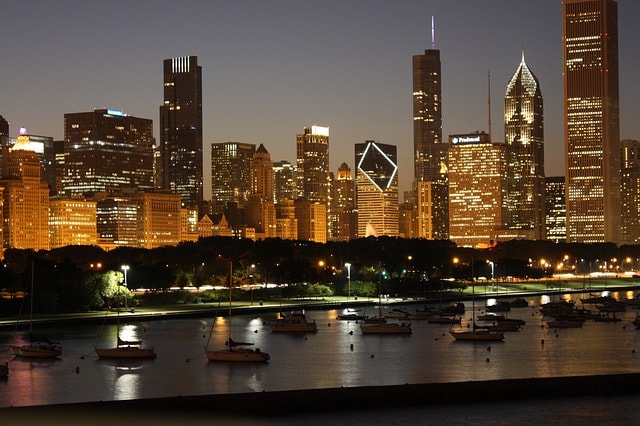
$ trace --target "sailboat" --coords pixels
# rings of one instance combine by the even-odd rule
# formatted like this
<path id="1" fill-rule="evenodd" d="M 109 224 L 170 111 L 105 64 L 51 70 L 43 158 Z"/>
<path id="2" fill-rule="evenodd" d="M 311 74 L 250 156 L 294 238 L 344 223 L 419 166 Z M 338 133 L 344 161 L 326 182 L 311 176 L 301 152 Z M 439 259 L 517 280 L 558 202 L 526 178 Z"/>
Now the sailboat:
<path id="1" fill-rule="evenodd" d="M 229 266 L 229 285 L 228 332 L 226 344 L 227 348 L 225 349 L 213 350 L 205 349 L 205 353 L 209 361 L 216 362 L 247 362 L 252 363 L 263 362 L 267 362 L 271 359 L 269 354 L 258 349 L 251 349 L 244 346 L 252 346 L 254 343 L 244 342 L 240 342 L 234 341 L 231 337 L 231 323 L 232 309 L 231 305 L 232 299 L 233 276 L 232 271 L 232 262 L 230 259 Z"/>
<path id="2" fill-rule="evenodd" d="M 379 296 L 378 311 L 377 322 L 373 322 L 361 323 L 360 327 L 362 334 L 411 334 L 412 332 L 411 324 L 391 322 L 386 322 L 382 313 L 381 276 L 379 278 L 379 286 L 378 290 Z M 382 268 L 380 263 L 380 272 Z"/>
<path id="3" fill-rule="evenodd" d="M 120 310 L 118 307 L 117 312 L 117 318 L 116 347 L 101 348 L 96 347 L 95 351 L 99 359 L 155 359 L 157 355 L 153 347 L 148 347 L 144 346 L 142 340 L 123 340 L 120 336 L 120 322 L 119 318 Z"/>
<path id="4" fill-rule="evenodd" d="M 453 336 L 456 341 L 504 341 L 504 333 L 500 331 L 495 331 L 484 328 L 477 327 L 476 322 L 475 297 L 475 283 L 472 282 L 472 329 L 455 329 L 451 328 L 449 332 Z M 473 258 L 472 261 L 472 281 L 474 277 L 473 270 Z"/>
<path id="5" fill-rule="evenodd" d="M 34 264 L 32 261 L 31 276 L 30 305 L 29 330 L 29 343 L 22 345 L 12 345 L 12 349 L 16 356 L 26 358 L 56 358 L 60 356 L 62 352 L 60 343 L 51 341 L 47 339 L 42 339 L 34 340 L 32 335 L 33 321 L 33 304 L 34 282 Z"/>

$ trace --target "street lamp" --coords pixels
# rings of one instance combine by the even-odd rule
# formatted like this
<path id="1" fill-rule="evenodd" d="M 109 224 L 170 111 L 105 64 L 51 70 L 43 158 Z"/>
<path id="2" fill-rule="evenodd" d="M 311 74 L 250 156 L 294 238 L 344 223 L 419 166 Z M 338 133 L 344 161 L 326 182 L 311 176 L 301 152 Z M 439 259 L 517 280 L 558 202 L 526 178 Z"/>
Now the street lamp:
<path id="1" fill-rule="evenodd" d="M 121 268 L 123 270 L 124 274 L 124 285 L 128 290 L 127 279 L 127 272 L 130 268 L 129 265 L 122 265 Z M 125 291 L 125 311 L 127 308 L 127 295 Z"/>
<path id="2" fill-rule="evenodd" d="M 347 268 L 348 280 L 348 293 L 347 302 L 349 301 L 350 295 L 350 285 L 351 279 L 350 272 L 351 264 L 347 262 L 346 264 L 345 262 L 345 267 Z"/>

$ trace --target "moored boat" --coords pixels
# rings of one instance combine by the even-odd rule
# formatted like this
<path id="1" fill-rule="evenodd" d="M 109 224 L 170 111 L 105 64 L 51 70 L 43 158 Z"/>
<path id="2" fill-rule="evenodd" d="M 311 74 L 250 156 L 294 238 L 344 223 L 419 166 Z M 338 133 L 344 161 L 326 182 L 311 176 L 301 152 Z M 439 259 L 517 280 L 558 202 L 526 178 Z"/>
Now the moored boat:
<path id="1" fill-rule="evenodd" d="M 307 320 L 304 313 L 293 312 L 295 313 L 289 314 L 280 313 L 280 317 L 274 320 L 267 321 L 267 323 L 271 328 L 273 332 L 290 333 L 300 333 L 317 332 L 317 325 L 315 320 Z"/>

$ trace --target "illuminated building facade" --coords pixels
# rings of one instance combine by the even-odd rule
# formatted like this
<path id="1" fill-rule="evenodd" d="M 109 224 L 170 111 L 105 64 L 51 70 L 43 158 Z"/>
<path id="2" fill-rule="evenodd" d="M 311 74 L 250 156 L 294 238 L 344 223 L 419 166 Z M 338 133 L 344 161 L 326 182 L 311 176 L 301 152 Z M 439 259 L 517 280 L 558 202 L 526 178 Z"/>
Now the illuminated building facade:
<path id="1" fill-rule="evenodd" d="M 545 193 L 543 101 L 539 81 L 526 64 L 523 51 L 521 62 L 507 86 L 504 101 L 504 120 L 506 152 L 506 196 L 504 202 L 507 228 L 517 230 L 531 230 L 533 240 L 545 240 Z"/>
<path id="2" fill-rule="evenodd" d="M 640 141 L 629 139 L 621 141 L 621 224 L 621 244 L 636 245 L 640 244 Z"/>
<path id="3" fill-rule="evenodd" d="M 298 177 L 299 181 L 298 192 L 298 199 L 310 202 L 318 202 L 327 206 L 329 202 L 330 177 L 329 162 L 329 127 L 312 126 L 310 127 L 305 127 L 303 133 L 297 135 L 296 142 L 296 153 Z"/>
<path id="4" fill-rule="evenodd" d="M 202 70 L 198 63 L 198 56 L 185 56 L 163 60 L 164 82 L 164 101 L 160 109 L 160 139 L 157 147 L 156 164 L 156 186 L 181 196 L 183 207 L 197 207 L 203 199 L 203 181 L 202 90 Z"/>
<path id="5" fill-rule="evenodd" d="M 357 213 L 355 210 L 355 183 L 351 169 L 346 163 L 342 163 L 339 168 L 335 179 L 332 186 L 332 206 L 329 214 L 330 216 L 329 223 L 332 228 L 330 231 L 330 240 L 335 241 L 347 241 L 353 238 L 357 238 Z"/>
<path id="6" fill-rule="evenodd" d="M 281 199 L 279 203 L 275 205 L 276 209 L 276 237 L 281 239 L 294 240 L 298 240 L 298 220 L 296 217 L 296 209 L 294 199 Z"/>
<path id="7" fill-rule="evenodd" d="M 393 145 L 383 144 L 373 141 L 355 144 L 356 178 L 356 203 L 358 215 L 358 237 L 378 236 L 390 236 L 395 237 L 399 236 L 398 170 L 397 161 L 397 147 Z"/>
<path id="8" fill-rule="evenodd" d="M 504 176 L 505 164 L 505 145 L 491 143 L 487 132 L 450 136 L 449 163 L 449 198 L 450 240 L 460 246 L 487 247 L 494 242 L 503 224 L 503 209 L 502 204 L 506 188 Z"/>
<path id="9" fill-rule="evenodd" d="M 116 247 L 138 247 L 137 232 L 137 204 L 127 197 L 114 196 L 100 199 L 96 202 L 97 231 L 100 244 L 104 244 Z"/>
<path id="10" fill-rule="evenodd" d="M 181 199 L 179 195 L 175 194 L 149 193 L 141 193 L 132 195 L 131 199 L 136 203 L 137 213 L 137 246 L 141 248 L 152 249 L 167 246 L 176 246 L 181 240 Z"/>
<path id="11" fill-rule="evenodd" d="M 563 37 L 565 144 L 565 159 L 567 210 L 567 237 L 569 242 L 607 242 L 620 243 L 620 152 L 619 127 L 618 30 L 617 2 L 613 0 L 564 0 L 562 4 L 563 16 Z"/>
<path id="12" fill-rule="evenodd" d="M 276 204 L 281 202 L 281 200 L 295 200 L 297 197 L 297 171 L 295 165 L 294 165 L 287 161 L 283 160 L 284 161 L 275 162 L 273 166 L 274 180 L 274 201 Z"/>
<path id="13" fill-rule="evenodd" d="M 211 143 L 211 187 L 212 201 L 225 203 L 234 201 L 243 202 L 247 200 L 252 191 L 252 186 L 251 165 L 256 149 L 254 144 L 243 143 L 238 142 Z"/>
<path id="14" fill-rule="evenodd" d="M 546 189 L 546 207 L 545 211 L 546 219 L 546 239 L 555 242 L 566 242 L 566 205 L 565 176 L 545 177 Z"/>
<path id="15" fill-rule="evenodd" d="M 92 246 L 97 245 L 97 225 L 96 202 L 89 200 L 66 199 L 60 198 L 51 198 L 49 204 L 49 219 L 50 245 L 51 249 L 72 245 L 87 245 Z"/>
<path id="16" fill-rule="evenodd" d="M 414 143 L 414 191 L 418 193 L 420 182 L 430 182 L 434 184 L 426 193 L 422 184 L 422 197 L 426 195 L 434 197 L 429 200 L 423 200 L 418 204 L 417 215 L 418 224 L 417 236 L 422 238 L 437 239 L 447 239 L 449 234 L 448 221 L 447 157 L 448 153 L 448 145 L 442 138 L 442 84 L 440 51 L 435 49 L 427 49 L 423 55 L 413 55 L 413 111 Z M 427 209 L 423 208 L 428 205 Z"/>
<path id="17" fill-rule="evenodd" d="M 295 217 L 297 221 L 298 230 L 297 231 L 299 240 L 310 241 L 321 243 L 327 243 L 327 224 L 326 220 L 327 216 L 326 205 L 318 202 L 311 202 L 300 200 L 296 200 L 294 204 L 295 206 Z"/>
<path id="18" fill-rule="evenodd" d="M 47 183 L 41 179 L 41 164 L 37 153 L 32 150 L 28 134 L 25 129 L 21 129 L 20 135 L 13 147 L 4 150 L 2 171 L 3 175 L 0 181 L 0 188 L 2 188 L 2 232 L 4 248 L 43 250 L 50 250 L 49 227 L 49 189 Z"/>
<path id="19" fill-rule="evenodd" d="M 267 149 L 261 143 L 254 153 L 251 163 L 251 171 L 252 187 L 251 191 L 253 195 L 257 195 L 262 199 L 266 201 L 273 201 L 274 193 L 274 175 L 273 162 Z"/>
<path id="20" fill-rule="evenodd" d="M 91 112 L 69 113 L 64 115 L 64 161 L 62 181 L 62 191 L 69 196 L 88 194 L 99 192 L 116 193 L 124 190 L 135 191 L 149 191 L 153 189 L 153 127 L 152 120 L 129 116 L 119 110 L 99 109 Z"/>

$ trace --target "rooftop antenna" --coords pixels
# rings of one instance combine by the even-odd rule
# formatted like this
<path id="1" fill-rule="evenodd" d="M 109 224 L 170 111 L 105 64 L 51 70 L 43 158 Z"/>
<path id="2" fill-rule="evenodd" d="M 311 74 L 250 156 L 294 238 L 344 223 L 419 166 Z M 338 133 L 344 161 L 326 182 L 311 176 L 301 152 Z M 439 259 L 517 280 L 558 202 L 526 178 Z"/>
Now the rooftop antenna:
<path id="1" fill-rule="evenodd" d="M 432 49 L 435 49 L 435 24 L 434 17 L 432 14 L 431 25 L 431 45 Z"/>
<path id="2" fill-rule="evenodd" d="M 491 135 L 491 92 L 490 75 L 490 71 L 488 71 L 488 129 L 489 141 L 492 142 Z"/>

